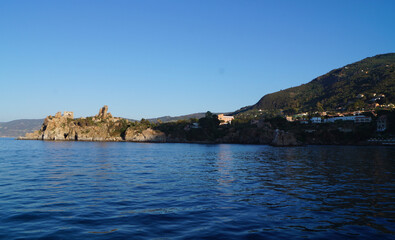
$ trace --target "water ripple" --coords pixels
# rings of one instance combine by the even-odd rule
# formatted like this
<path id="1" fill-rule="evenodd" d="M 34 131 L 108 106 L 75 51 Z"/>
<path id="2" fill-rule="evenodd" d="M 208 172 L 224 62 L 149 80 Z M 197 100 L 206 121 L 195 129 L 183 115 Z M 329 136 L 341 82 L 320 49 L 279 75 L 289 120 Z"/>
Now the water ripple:
<path id="1" fill-rule="evenodd" d="M 390 147 L 335 147 L 329 146 L 290 148 L 275 148 L 267 146 L 230 145 L 108 143 L 17 141 L 0 138 L 0 239 L 206 239 L 300 239 L 304 238 L 325 239 L 393 239 L 395 234 L 395 208 L 394 161 L 395 149 Z"/>

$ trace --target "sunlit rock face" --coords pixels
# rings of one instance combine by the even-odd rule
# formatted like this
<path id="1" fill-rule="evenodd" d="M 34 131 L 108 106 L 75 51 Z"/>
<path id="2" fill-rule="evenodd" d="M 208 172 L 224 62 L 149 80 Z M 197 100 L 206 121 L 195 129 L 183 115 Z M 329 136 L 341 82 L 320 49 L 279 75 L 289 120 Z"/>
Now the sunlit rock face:
<path id="1" fill-rule="evenodd" d="M 141 142 L 166 142 L 166 137 L 164 133 L 159 131 L 148 128 L 140 132 L 130 128 L 126 129 L 125 138 L 126 141 Z"/>
<path id="2" fill-rule="evenodd" d="M 64 112 L 63 116 L 60 111 L 54 115 L 46 117 L 42 126 L 41 129 L 32 133 L 28 133 L 23 137 L 19 137 L 18 139 L 44 140 L 63 141 L 133 141 L 139 141 L 165 142 L 166 138 L 165 134 L 159 131 L 148 128 L 140 132 L 135 130 L 130 127 L 130 121 L 126 119 L 113 117 L 108 111 L 108 105 L 101 108 L 96 116 L 92 117 L 73 119 L 73 112 Z"/>

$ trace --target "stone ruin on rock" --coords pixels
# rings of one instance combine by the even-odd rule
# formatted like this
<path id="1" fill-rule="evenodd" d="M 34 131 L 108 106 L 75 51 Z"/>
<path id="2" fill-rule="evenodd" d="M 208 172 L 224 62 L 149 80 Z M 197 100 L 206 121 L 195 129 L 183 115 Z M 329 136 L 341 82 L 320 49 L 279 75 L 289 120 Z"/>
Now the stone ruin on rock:
<path id="1" fill-rule="evenodd" d="M 107 113 L 108 109 L 108 107 L 109 106 L 105 105 L 99 110 L 99 112 L 95 117 L 99 119 L 113 118 L 111 114 L 112 113 Z"/>
<path id="2" fill-rule="evenodd" d="M 69 111 L 64 111 L 63 115 L 64 117 L 74 119 L 74 113 Z"/>
<path id="3" fill-rule="evenodd" d="M 63 118 L 61 117 L 65 118 L 69 118 L 74 119 L 74 113 L 70 111 L 64 111 L 63 115 L 62 116 L 61 112 L 57 112 L 54 117 L 57 118 Z"/>
<path id="4" fill-rule="evenodd" d="M 162 132 L 149 128 L 139 131 L 138 129 L 131 127 L 127 119 L 116 117 L 114 118 L 108 111 L 108 106 L 105 106 L 100 109 L 98 114 L 93 117 L 70 119 L 74 117 L 72 112 L 63 112 L 65 113 L 58 112 L 53 116 L 46 117 L 40 129 L 32 133 L 26 133 L 25 137 L 20 137 L 17 139 L 26 140 L 40 140 L 63 141 L 123 141 L 146 142 L 166 142 L 166 135 Z"/>

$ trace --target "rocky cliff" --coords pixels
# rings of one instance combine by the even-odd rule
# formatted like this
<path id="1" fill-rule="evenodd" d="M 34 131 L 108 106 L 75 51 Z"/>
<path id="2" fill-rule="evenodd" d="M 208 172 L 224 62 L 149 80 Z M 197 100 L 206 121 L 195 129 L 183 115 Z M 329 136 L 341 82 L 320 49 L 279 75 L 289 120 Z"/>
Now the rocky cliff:
<path id="1" fill-rule="evenodd" d="M 19 137 L 20 140 L 44 140 L 67 141 L 125 141 L 148 142 L 165 142 L 166 140 L 165 134 L 159 131 L 150 128 L 142 129 L 136 129 L 129 120 L 112 116 L 108 111 L 108 107 L 104 105 L 96 116 L 83 118 L 73 119 L 73 112 L 64 112 L 63 116 L 60 111 L 54 115 L 46 117 L 41 127 L 41 129 L 32 133 L 28 133 L 23 137 Z"/>
<path id="2" fill-rule="evenodd" d="M 276 129 L 275 133 L 274 138 L 271 143 L 271 145 L 276 146 L 297 146 L 301 144 L 297 141 L 297 140 L 294 134 L 280 130 Z"/>
<path id="3" fill-rule="evenodd" d="M 282 146 L 299 146 L 303 144 L 298 141 L 293 133 L 287 132 L 283 130 L 268 128 L 270 127 L 258 127 L 256 128 L 248 128 L 240 130 L 230 129 L 229 133 L 220 139 L 217 140 L 217 142 L 228 143 L 253 144 L 257 144 L 277 146 L 281 147 Z"/>
<path id="4" fill-rule="evenodd" d="M 265 95 L 254 105 L 245 107 L 233 113 L 233 115 L 240 114 L 247 116 L 255 114 L 254 111 L 261 110 L 267 112 L 275 112 L 280 111 L 291 114 L 312 111 L 336 111 L 339 109 L 359 109 L 368 108 L 372 103 L 377 102 L 381 104 L 389 104 L 395 102 L 395 53 L 389 53 L 367 58 L 362 60 L 331 71 L 325 74 L 320 76 L 305 84 Z"/>

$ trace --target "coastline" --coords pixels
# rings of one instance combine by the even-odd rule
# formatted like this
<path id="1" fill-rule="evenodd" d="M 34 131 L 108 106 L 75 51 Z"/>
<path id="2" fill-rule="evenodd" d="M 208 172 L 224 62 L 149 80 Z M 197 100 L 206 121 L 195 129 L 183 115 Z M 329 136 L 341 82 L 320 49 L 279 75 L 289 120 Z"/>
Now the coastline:
<path id="1" fill-rule="evenodd" d="M 73 140 L 63 139 L 65 140 L 59 139 L 55 140 L 45 139 L 38 139 L 22 137 L 1 137 L 4 138 L 11 138 L 15 140 L 30 140 L 37 141 L 60 142 L 115 142 L 138 143 L 156 143 L 160 144 L 167 143 L 174 143 L 197 144 L 223 144 L 258 145 L 266 146 L 281 147 L 295 147 L 318 146 L 376 146 L 395 147 L 395 141 L 379 142 L 372 142 L 364 141 L 359 143 L 347 144 L 340 144 L 336 143 L 330 144 L 323 144 L 319 143 L 313 144 L 302 143 L 298 145 L 287 145 L 285 146 L 269 144 L 249 143 L 234 142 L 214 141 L 189 141 L 187 140 L 183 141 L 179 140 L 157 141 L 139 141 L 117 140 L 102 140 L 98 139 L 86 140 Z"/>
<path id="2" fill-rule="evenodd" d="M 217 116 L 208 112 L 204 118 L 165 123 L 151 123 L 144 119 L 139 122 L 113 116 L 108 111 L 108 105 L 100 109 L 98 114 L 92 117 L 74 119 L 73 112 L 58 112 L 53 116 L 46 117 L 40 129 L 15 139 L 20 140 L 68 141 L 107 142 L 134 142 L 157 143 L 185 143 L 208 144 L 240 144 L 267 145 L 279 147 L 315 145 L 364 146 L 395 146 L 395 139 L 390 135 L 382 135 L 376 134 L 375 127 L 372 123 L 366 124 L 357 124 L 345 122 L 321 126 L 316 124 L 302 125 L 282 119 L 274 118 L 264 121 L 252 122 L 248 121 L 229 124 L 221 123 Z M 351 131 L 343 131 L 344 128 Z"/>

